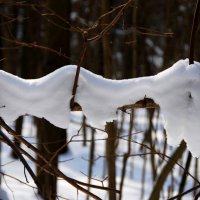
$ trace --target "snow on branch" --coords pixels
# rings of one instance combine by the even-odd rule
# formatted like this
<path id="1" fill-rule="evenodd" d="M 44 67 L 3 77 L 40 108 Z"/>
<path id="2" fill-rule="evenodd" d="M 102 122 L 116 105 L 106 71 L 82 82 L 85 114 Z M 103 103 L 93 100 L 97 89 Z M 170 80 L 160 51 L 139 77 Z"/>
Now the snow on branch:
<path id="1" fill-rule="evenodd" d="M 112 121 L 117 118 L 116 112 L 118 108 L 125 109 L 132 107 L 142 107 L 144 103 L 143 99 L 146 98 L 146 105 L 160 107 L 164 117 L 165 124 L 164 124 L 167 134 L 169 144 L 175 145 L 179 145 L 182 139 L 186 141 L 189 149 L 195 157 L 200 155 L 200 137 L 197 136 L 200 131 L 200 94 L 199 90 L 200 86 L 200 63 L 196 62 L 190 66 L 187 58 L 186 60 L 181 60 L 176 63 L 170 68 L 154 76 L 136 78 L 125 80 L 109 80 L 81 68 L 80 73 L 78 86 L 75 100 L 81 107 L 90 124 L 100 128 L 104 127 L 106 123 Z M 76 71 L 76 66 L 70 65 L 63 67 L 48 75 L 38 79 L 32 80 L 25 80 L 3 71 L 0 71 L 0 116 L 7 122 L 15 120 L 19 115 L 30 114 L 41 118 L 43 117 L 56 126 L 63 128 L 67 128 L 69 123 L 71 93 L 73 85 L 74 78 Z"/>

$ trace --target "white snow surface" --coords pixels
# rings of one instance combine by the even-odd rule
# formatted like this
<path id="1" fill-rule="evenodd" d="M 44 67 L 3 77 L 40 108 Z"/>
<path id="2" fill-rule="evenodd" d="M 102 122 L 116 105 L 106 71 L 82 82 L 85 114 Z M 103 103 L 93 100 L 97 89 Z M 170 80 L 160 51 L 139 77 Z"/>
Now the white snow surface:
<path id="1" fill-rule="evenodd" d="M 136 78 L 125 80 L 109 80 L 88 71 L 82 68 L 80 73 L 78 87 L 75 101 L 80 104 L 87 119 L 90 124 L 96 127 L 103 128 L 107 122 L 112 121 L 117 117 L 116 112 L 118 107 L 137 102 L 145 97 L 150 98 L 160 105 L 164 118 L 165 124 L 164 124 L 167 134 L 169 144 L 174 145 L 178 145 L 183 138 L 187 143 L 188 148 L 196 158 L 200 155 L 200 138 L 198 135 L 200 131 L 200 125 L 199 121 L 200 117 L 200 63 L 196 62 L 190 66 L 187 58 L 184 60 L 180 60 L 170 68 L 154 76 Z M 70 104 L 71 94 L 76 68 L 75 64 L 63 67 L 48 75 L 38 79 L 30 80 L 25 80 L 3 71 L 0 71 L 0 116 L 7 122 L 14 121 L 19 115 L 29 114 L 39 117 L 43 117 L 56 126 L 63 128 L 67 128 L 69 123 Z"/>

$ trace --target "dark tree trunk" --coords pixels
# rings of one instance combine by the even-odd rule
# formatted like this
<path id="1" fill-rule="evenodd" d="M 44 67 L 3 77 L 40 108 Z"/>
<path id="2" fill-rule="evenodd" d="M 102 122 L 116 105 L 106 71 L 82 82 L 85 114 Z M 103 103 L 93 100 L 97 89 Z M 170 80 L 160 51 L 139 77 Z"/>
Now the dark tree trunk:
<path id="1" fill-rule="evenodd" d="M 61 0 L 59 3 L 53 0 L 48 0 L 48 7 L 55 14 L 47 17 L 45 28 L 46 46 L 64 54 L 68 56 L 70 53 L 70 42 L 68 26 L 64 21 L 69 21 L 70 9 L 69 1 Z M 58 152 L 52 162 L 55 167 L 58 167 L 58 154 L 67 152 L 66 139 L 66 130 L 58 128 L 54 126 L 45 120 L 41 120 L 43 121 L 38 121 L 38 147 L 44 154 L 44 156 L 50 159 L 56 152 Z M 39 181 L 42 185 L 42 191 L 41 196 L 45 199 L 52 200 L 56 199 L 56 193 L 57 193 L 56 189 L 57 181 L 56 177 L 44 172 L 37 169 L 38 174 L 37 174 Z M 46 52 L 45 63 L 41 69 L 40 68 L 42 75 L 47 74 L 69 63 L 69 61 L 62 57 L 52 53 Z M 60 20 L 60 16 L 65 20 Z"/>
<path id="2" fill-rule="evenodd" d="M 59 142 L 55 142 L 59 139 L 54 137 L 60 133 L 58 131 L 57 133 L 57 128 L 45 120 L 39 119 L 38 121 L 37 119 L 38 135 L 38 140 L 37 142 L 39 146 L 40 151 L 42 152 L 46 159 L 51 160 L 52 157 L 56 157 L 51 161 L 50 161 L 53 166 L 56 167 L 58 166 L 58 155 L 54 156 L 55 152 L 55 149 L 59 149 Z M 56 199 L 56 195 L 57 189 L 56 191 L 57 183 L 57 177 L 46 173 L 39 168 L 37 168 L 37 177 L 42 187 L 39 194 L 43 197 L 44 200 L 52 200 Z M 40 163 L 44 164 L 42 160 L 39 158 L 37 158 Z"/>
<path id="3" fill-rule="evenodd" d="M 116 151 L 115 153 L 116 147 L 116 139 L 117 131 L 116 124 L 113 122 L 109 122 L 108 124 L 107 122 L 106 128 L 105 128 L 108 135 L 108 138 L 106 144 L 106 152 L 107 160 L 108 178 L 108 187 L 115 189 L 116 189 L 116 165 L 115 167 L 116 161 Z M 109 200 L 116 200 L 116 193 L 111 191 L 109 191 Z"/>
<path id="4" fill-rule="evenodd" d="M 0 12 L 6 14 L 1 16 L 1 23 L 2 23 L 0 27 L 1 31 L 1 37 L 2 35 L 1 42 L 2 43 L 0 46 L 3 47 L 11 48 L 11 50 L 5 50 L 1 51 L 2 53 L 2 58 L 6 58 L 5 59 L 4 63 L 2 60 L 2 69 L 8 72 L 16 75 L 20 75 L 19 73 L 21 65 L 20 66 L 21 58 L 21 53 L 19 49 L 12 49 L 14 43 L 7 41 L 7 39 L 12 40 L 17 40 L 19 36 L 18 35 L 20 23 L 18 20 L 14 23 L 15 22 L 11 23 L 8 22 L 10 18 L 15 19 L 19 19 L 18 18 L 20 14 L 20 10 L 19 7 L 12 5 L 14 6 L 6 6 L 2 7 Z M 19 117 L 16 121 L 17 132 L 20 136 L 21 135 L 22 127 L 22 121 Z M 18 159 L 18 158 L 13 150 L 11 153 L 11 157 Z M 19 146 L 20 144 L 21 143 L 17 142 L 14 138 L 14 143 Z"/>

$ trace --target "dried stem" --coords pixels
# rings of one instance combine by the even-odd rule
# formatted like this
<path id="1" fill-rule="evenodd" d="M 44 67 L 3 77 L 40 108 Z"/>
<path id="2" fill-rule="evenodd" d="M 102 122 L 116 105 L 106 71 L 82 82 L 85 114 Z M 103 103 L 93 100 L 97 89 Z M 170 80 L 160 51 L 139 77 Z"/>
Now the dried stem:
<path id="1" fill-rule="evenodd" d="M 38 187 L 40 189 L 41 187 L 38 181 L 37 182 L 37 178 L 32 170 L 22 155 L 18 149 L 18 148 L 5 134 L 1 131 L 0 130 L 0 135 L 13 150 L 17 155 L 23 164 L 25 168 L 26 168 L 30 175 L 33 179 L 35 183 Z"/>
<path id="2" fill-rule="evenodd" d="M 128 7 L 129 7 L 129 6 L 133 1 L 134 0 L 129 0 L 127 3 L 123 4 L 123 5 L 118 13 L 115 17 L 102 31 L 97 35 L 91 38 L 88 38 L 88 41 L 96 41 L 100 39 L 110 30 L 111 30 L 112 27 L 116 24 L 123 14 L 124 10 Z"/>

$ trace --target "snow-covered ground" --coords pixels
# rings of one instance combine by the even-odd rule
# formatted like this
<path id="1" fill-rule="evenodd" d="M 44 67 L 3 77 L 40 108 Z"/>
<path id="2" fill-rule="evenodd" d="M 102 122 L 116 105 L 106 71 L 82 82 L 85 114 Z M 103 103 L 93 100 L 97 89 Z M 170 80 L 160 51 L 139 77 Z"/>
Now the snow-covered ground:
<path id="1" fill-rule="evenodd" d="M 28 184 L 24 175 L 24 168 L 20 161 L 14 160 L 10 157 L 11 151 L 7 145 L 2 144 L 2 161 L 1 159 L 2 166 L 2 170 L 4 173 L 14 177 L 26 183 L 24 184 L 14 179 L 7 176 L 2 176 L 2 187 L 0 193 L 0 199 L 5 200 L 9 199 L 10 200 L 37 200 L 41 198 L 37 194 L 37 190 L 27 185 L 35 186 L 30 176 L 26 172 L 29 182 Z M 83 139 L 81 130 L 78 137 L 73 138 L 74 141 L 69 144 L 70 152 L 59 157 L 59 168 L 67 175 L 81 181 L 87 182 L 88 180 L 87 176 L 88 172 L 89 163 L 88 161 L 90 149 L 90 142 L 87 143 L 87 146 L 83 146 L 81 140 Z M 127 166 L 126 175 L 123 191 L 123 200 L 133 200 L 131 199 L 139 200 L 141 199 L 142 179 L 142 173 L 144 160 L 143 157 L 138 156 L 136 157 L 131 157 Z M 86 196 L 81 192 L 77 192 L 77 190 L 63 180 L 58 180 L 58 199 L 68 199 L 73 200 L 80 199 L 78 200 L 86 199 Z M 107 177 L 105 170 L 105 158 L 100 158 L 94 163 L 92 177 L 98 180 L 102 180 Z M 146 173 L 144 191 L 144 199 L 148 199 L 149 196 L 153 187 L 152 181 L 151 166 L 149 160 L 150 156 L 147 156 L 146 168 L 145 173 Z M 36 130 L 34 126 L 31 122 L 31 118 L 27 116 L 25 118 L 25 123 L 23 127 L 23 134 L 30 142 L 34 143 L 36 142 L 35 138 Z M 76 135 L 81 126 L 80 123 L 74 123 L 77 122 L 81 122 L 82 117 L 81 113 L 72 113 L 71 116 L 72 121 L 68 131 L 68 138 L 70 138 L 74 135 Z M 140 131 L 145 130 L 146 124 L 145 118 L 146 114 L 144 110 L 137 113 L 138 118 L 135 119 L 137 130 L 133 131 Z M 103 156 L 105 152 L 105 140 L 97 140 L 95 143 L 95 157 Z M 117 175 L 116 179 L 118 184 L 118 189 L 121 178 L 122 158 L 118 158 L 116 163 L 117 169 Z M 127 145 L 125 141 L 120 141 L 117 151 L 118 154 L 122 154 L 127 150 Z M 92 189 L 91 191 L 100 197 L 105 200 L 108 199 L 108 194 L 100 190 Z M 105 133 L 98 130 L 95 134 L 95 139 L 103 139 L 107 137 Z M 135 139 L 139 142 L 141 142 L 143 132 L 140 132 Z M 132 146 L 135 153 L 139 153 L 139 147 L 134 144 Z M 154 122 L 159 124 L 158 126 L 162 128 L 162 120 L 155 119 Z M 188 178 L 187 188 L 192 187 L 192 179 Z M 180 169 L 177 165 L 174 170 L 174 174 L 177 174 Z M 124 122 L 124 134 L 128 128 L 128 124 Z M 165 185 L 165 189 L 171 183 L 170 177 Z M 89 129 L 88 132 L 87 139 L 91 139 L 91 133 Z M 101 185 L 100 181 L 93 180 L 92 183 Z M 187 200 L 191 199 L 191 196 L 186 196 L 182 199 Z M 34 171 L 36 167 L 29 161 L 28 161 Z M 166 199 L 167 195 L 165 191 L 164 198 L 160 199 Z M 103 182 L 105 187 L 107 184 L 106 180 Z M 180 177 L 175 177 L 175 179 L 179 180 Z M 163 167 L 160 165 L 158 171 Z M 168 148 L 168 154 L 171 152 Z M 177 194 L 175 190 L 173 194 Z M 129 120 L 127 117 L 125 121 Z M 159 133 L 158 135 L 158 141 L 159 139 Z"/>

